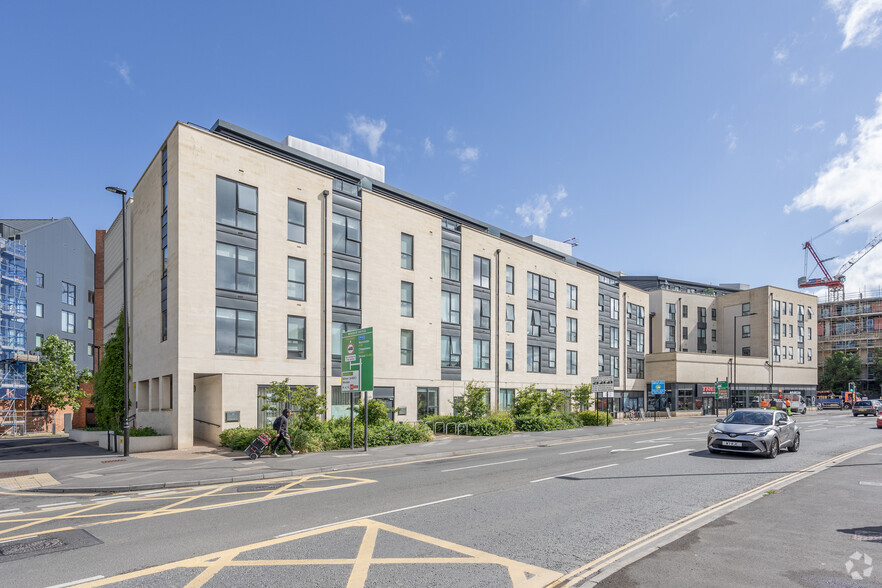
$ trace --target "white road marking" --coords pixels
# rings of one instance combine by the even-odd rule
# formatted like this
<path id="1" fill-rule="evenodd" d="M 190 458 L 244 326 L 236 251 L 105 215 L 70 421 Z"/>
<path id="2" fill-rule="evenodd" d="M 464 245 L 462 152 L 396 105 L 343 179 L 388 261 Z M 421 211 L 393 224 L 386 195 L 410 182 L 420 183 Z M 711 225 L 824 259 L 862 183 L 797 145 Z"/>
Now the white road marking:
<path id="1" fill-rule="evenodd" d="M 275 536 L 280 538 L 314 530 L 355 521 L 372 518 L 413 509 L 424 507 L 473 496 L 473 494 L 468 494 L 439 500 L 412 506 L 400 508 L 373 514 L 335 522 L 283 534 Z"/>
<path id="2" fill-rule="evenodd" d="M 860 481 L 859 485 L 868 486 L 882 486 L 882 482 L 881 482 Z"/>
<path id="3" fill-rule="evenodd" d="M 70 502 L 57 503 L 53 503 L 41 505 L 37 505 L 37 508 L 44 508 L 74 505 L 79 503 L 72 501 L 68 501 Z"/>
<path id="4" fill-rule="evenodd" d="M 614 449 L 610 451 L 610 453 L 617 452 L 631 452 L 647 450 L 657 448 L 669 446 L 672 444 L 667 442 L 667 444 L 663 444 L 651 446 L 632 449 Z"/>
<path id="5" fill-rule="evenodd" d="M 578 450 L 560 453 L 559 455 L 565 455 L 583 452 L 592 451 L 603 449 L 607 449 L 613 446 L 601 446 L 603 447 L 598 447 Z"/>
<path id="6" fill-rule="evenodd" d="M 141 496 L 154 496 L 158 495 L 175 493 L 182 492 L 182 490 L 160 490 L 156 491 L 142 492 L 138 494 Z"/>
<path id="7" fill-rule="evenodd" d="M 635 444 L 652 443 L 652 442 L 667 441 L 670 443 L 679 442 L 694 442 L 694 439 L 682 438 L 672 438 L 669 437 L 665 438 L 654 439 L 645 441 L 636 441 Z"/>
<path id="8" fill-rule="evenodd" d="M 597 470 L 616 466 L 620 464 L 607 464 L 609 465 L 600 466 L 574 472 L 562 474 L 541 479 L 534 480 L 529 483 L 533 483 L 540 482 L 573 475 L 584 473 Z"/>
<path id="9" fill-rule="evenodd" d="M 104 576 L 101 575 L 87 578 L 86 578 L 67 583 L 59 584 L 48 587 L 49 588 L 65 588 L 78 585 L 87 582 L 99 580 L 104 578 Z"/>
<path id="10" fill-rule="evenodd" d="M 0 541 L 0 544 L 8 543 L 17 541 L 21 541 L 37 537 L 37 535 L 33 535 L 33 536 L 22 537 L 14 539 L 11 539 Z"/>
<path id="11" fill-rule="evenodd" d="M 97 502 L 101 503 L 106 502 L 110 502 L 130 500 L 133 498 L 129 497 L 122 496 L 124 497 L 107 497 L 101 498 L 91 499 L 92 502 Z"/>
<path id="12" fill-rule="evenodd" d="M 201 511 L 213 510 L 233 507 L 244 506 L 262 502 L 290 498 L 293 496 L 300 496 L 308 494 L 341 489 L 348 486 L 333 486 L 335 487 L 323 488 L 319 488 L 301 492 L 294 494 L 286 494 L 265 498 L 253 500 L 248 500 L 241 502 L 201 508 Z"/>
<path id="13" fill-rule="evenodd" d="M 818 431 L 827 430 L 827 427 L 819 427 L 821 428 L 806 429 L 802 429 L 802 431 L 807 432 Z"/>
<path id="14" fill-rule="evenodd" d="M 20 508 L 12 508 L 14 509 L 10 509 L 0 510 L 0 515 L 2 515 L 4 513 L 19 512 L 20 510 Z"/>
<path id="15" fill-rule="evenodd" d="M 636 441 L 634 442 L 638 444 L 643 443 L 649 443 L 672 439 L 670 438 L 672 437 L 664 437 L 660 438 L 657 438 L 648 440 L 640 441 Z"/>
<path id="16" fill-rule="evenodd" d="M 661 454 L 646 457 L 643 459 L 652 459 L 660 457 L 672 455 L 682 453 L 694 451 L 698 451 L 695 449 L 689 448 L 691 449 L 687 449 Z"/>
<path id="17" fill-rule="evenodd" d="M 510 460 L 499 462 L 469 466 L 444 470 L 440 470 L 443 473 L 476 468 L 485 467 L 510 463 L 524 461 L 528 458 L 522 458 L 520 459 Z"/>
<path id="18" fill-rule="evenodd" d="M 882 456 L 882 453 L 869 453 L 866 455 L 881 456 Z"/>

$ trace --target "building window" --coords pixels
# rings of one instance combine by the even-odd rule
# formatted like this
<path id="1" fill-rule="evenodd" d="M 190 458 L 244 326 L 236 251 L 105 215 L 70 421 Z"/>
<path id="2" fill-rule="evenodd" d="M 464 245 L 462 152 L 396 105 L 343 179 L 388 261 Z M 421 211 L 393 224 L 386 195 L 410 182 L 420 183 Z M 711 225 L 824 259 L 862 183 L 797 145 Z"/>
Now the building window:
<path id="1" fill-rule="evenodd" d="M 749 324 L 747 325 L 742 325 L 742 338 L 749 338 L 750 336 L 750 326 Z"/>
<path id="2" fill-rule="evenodd" d="M 682 326 L 682 339 L 684 340 L 688 340 L 688 327 L 684 326 L 683 328 Z"/>
<path id="3" fill-rule="evenodd" d="M 598 374 L 601 375 L 604 373 L 605 366 L 604 361 L 604 356 L 599 354 L 598 357 Z"/>
<path id="4" fill-rule="evenodd" d="M 331 352 L 333 358 L 340 358 L 342 354 L 342 335 L 344 332 L 348 332 L 360 329 L 360 324 L 337 322 L 332 322 L 332 347 Z"/>
<path id="5" fill-rule="evenodd" d="M 603 343 L 604 339 L 604 335 L 605 329 L 604 325 L 600 324 L 599 326 L 598 324 L 598 341 Z"/>
<path id="6" fill-rule="evenodd" d="M 610 301 L 611 302 L 610 309 L 610 315 L 611 319 L 618 320 L 619 318 L 619 302 L 620 302 L 618 298 L 612 298 L 611 296 Z"/>
<path id="7" fill-rule="evenodd" d="M 514 295 L 514 267 L 506 264 L 506 294 Z"/>
<path id="8" fill-rule="evenodd" d="M 306 261 L 298 258 L 288 257 L 287 282 L 287 295 L 288 299 L 305 301 L 306 299 L 306 293 L 305 289 L 306 283 Z"/>
<path id="9" fill-rule="evenodd" d="M 39 318 L 43 318 L 44 316 L 44 307 L 43 303 L 36 302 L 35 307 L 35 317 Z"/>
<path id="10" fill-rule="evenodd" d="M 619 346 L 619 327 L 610 327 L 609 332 L 610 330 L 610 347 L 617 349 Z"/>
<path id="11" fill-rule="evenodd" d="M 438 388 L 417 388 L 417 419 L 422 419 L 429 415 L 438 415 Z"/>
<path id="12" fill-rule="evenodd" d="M 459 293 L 442 291 L 442 322 L 452 324 L 460 324 L 460 297 Z"/>
<path id="13" fill-rule="evenodd" d="M 780 346 L 774 344 L 773 349 L 773 362 L 780 362 Z"/>
<path id="14" fill-rule="evenodd" d="M 578 352 L 574 350 L 566 350 L 566 375 L 578 375 Z"/>
<path id="15" fill-rule="evenodd" d="M 333 306 L 355 309 L 360 309 L 360 272 L 334 267 L 332 270 L 332 302 Z"/>
<path id="16" fill-rule="evenodd" d="M 167 147 L 163 147 L 162 154 L 162 179 L 161 196 L 162 200 L 161 213 L 161 252 L 162 274 L 163 276 L 167 275 L 168 255 L 168 232 L 167 228 L 168 220 L 168 182 L 167 178 L 168 156 L 168 152 Z"/>
<path id="17" fill-rule="evenodd" d="M 514 343 L 510 342 L 506 342 L 505 353 L 505 371 L 514 371 Z"/>
<path id="18" fill-rule="evenodd" d="M 717 313 L 716 308 L 712 308 L 711 311 L 711 320 L 715 321 L 717 318 Z"/>
<path id="19" fill-rule="evenodd" d="M 578 304 L 578 289 L 576 285 L 567 284 L 567 309 L 577 310 Z"/>
<path id="20" fill-rule="evenodd" d="M 789 338 L 793 338 L 793 325 L 788 325 L 788 334 Z"/>
<path id="21" fill-rule="evenodd" d="M 567 336 L 566 338 L 567 342 L 578 342 L 578 319 L 571 317 L 567 317 Z"/>
<path id="22" fill-rule="evenodd" d="M 804 353 L 804 349 L 799 347 L 798 352 L 798 363 L 800 364 L 804 364 L 805 362 Z"/>
<path id="23" fill-rule="evenodd" d="M 636 369 L 635 377 L 638 379 L 641 379 L 645 377 L 644 366 L 644 359 L 635 359 Z"/>
<path id="24" fill-rule="evenodd" d="M 682 317 L 684 318 L 688 318 L 688 307 L 687 305 L 683 305 L 682 308 Z"/>
<path id="25" fill-rule="evenodd" d="M 94 348 L 92 344 L 87 344 L 87 355 L 90 357 L 92 357 L 94 353 Z"/>
<path id="26" fill-rule="evenodd" d="M 788 358 L 789 360 L 793 360 L 794 356 L 793 355 L 793 347 L 791 346 L 789 347 L 788 348 Z"/>
<path id="27" fill-rule="evenodd" d="M 528 300 L 540 301 L 540 276 L 531 272 L 527 272 L 527 296 Z"/>
<path id="28" fill-rule="evenodd" d="M 76 332 L 75 323 L 75 313 L 63 310 L 61 312 L 61 331 L 64 332 L 73 334 Z"/>
<path id="29" fill-rule="evenodd" d="M 87 320 L 87 329 L 89 330 L 93 330 L 94 326 L 94 321 L 93 317 L 88 317 Z"/>
<path id="30" fill-rule="evenodd" d="M 406 317 L 413 317 L 414 310 L 413 305 L 414 304 L 413 297 L 413 283 L 402 281 L 401 284 L 401 316 Z"/>
<path id="31" fill-rule="evenodd" d="M 442 246 L 442 278 L 449 279 L 455 281 L 460 281 L 460 251 L 448 247 Z"/>
<path id="32" fill-rule="evenodd" d="M 216 246 L 216 288 L 226 290 L 247 293 L 256 293 L 256 250 L 249 248 L 218 242 Z"/>
<path id="33" fill-rule="evenodd" d="M 37 287 L 43 288 L 44 287 L 45 279 L 44 274 L 41 272 L 35 272 L 35 284 L 33 284 Z"/>
<path id="34" fill-rule="evenodd" d="M 750 304 L 749 302 L 747 303 L 743 303 L 741 306 L 742 312 L 742 316 L 748 315 L 750 312 Z"/>
<path id="35" fill-rule="evenodd" d="M 490 260 L 479 256 L 474 256 L 473 259 L 473 274 L 474 285 L 483 288 L 490 288 Z"/>
<path id="36" fill-rule="evenodd" d="M 667 309 L 667 316 L 666 320 L 672 321 L 676 321 L 676 305 L 672 303 L 667 303 L 666 307 Z"/>
<path id="37" fill-rule="evenodd" d="M 598 298 L 598 308 L 600 314 L 604 311 L 604 295 L 599 293 Z"/>
<path id="38" fill-rule="evenodd" d="M 705 307 L 698 307 L 699 316 L 698 317 L 698 321 L 704 323 L 708 322 L 707 321 L 707 308 Z"/>
<path id="39" fill-rule="evenodd" d="M 548 281 L 548 285 L 549 293 L 548 298 L 551 300 L 556 300 L 556 280 L 549 277 Z"/>
<path id="40" fill-rule="evenodd" d="M 475 297 L 473 300 L 473 312 L 474 328 L 490 329 L 490 321 L 491 305 L 490 300 Z"/>
<path id="41" fill-rule="evenodd" d="M 780 316 L 780 301 L 776 300 L 773 300 L 772 309 L 772 314 L 773 318 L 779 318 Z"/>
<path id="42" fill-rule="evenodd" d="M 405 233 L 401 233 L 401 268 L 411 270 L 413 269 L 413 255 L 414 243 L 413 236 Z"/>
<path id="43" fill-rule="evenodd" d="M 645 309 L 641 306 L 637 306 L 637 317 L 636 321 L 638 326 L 644 326 L 645 320 Z"/>
<path id="44" fill-rule="evenodd" d="M 717 338 L 717 331 L 716 329 L 712 329 L 711 332 L 711 340 L 712 342 L 716 342 Z"/>
<path id="45" fill-rule="evenodd" d="M 216 311 L 216 354 L 256 356 L 257 352 L 257 342 L 256 312 L 218 307 Z"/>
<path id="46" fill-rule="evenodd" d="M 401 350 L 400 357 L 400 361 L 401 365 L 413 365 L 413 330 L 401 330 L 400 339 L 400 346 Z"/>
<path id="47" fill-rule="evenodd" d="M 793 316 L 793 303 L 791 302 L 792 303 L 788 303 L 788 314 L 789 316 Z"/>
<path id="48" fill-rule="evenodd" d="M 552 335 L 556 334 L 556 313 L 549 313 L 549 317 L 548 334 Z"/>
<path id="49" fill-rule="evenodd" d="M 361 234 L 360 220 L 355 218 L 349 217 L 337 213 L 333 213 L 332 218 L 333 227 L 332 230 L 332 248 L 334 252 L 340 253 L 355 257 L 360 256 Z"/>
<path id="50" fill-rule="evenodd" d="M 539 310 L 530 310 L 530 319 L 528 323 L 528 330 L 527 332 L 528 336 L 533 336 L 537 337 L 540 336 L 541 330 L 541 314 Z"/>
<path id="51" fill-rule="evenodd" d="M 742 355 L 745 356 L 749 356 L 751 355 L 750 351 L 750 347 L 743 347 L 742 350 Z"/>
<path id="52" fill-rule="evenodd" d="M 288 316 L 287 333 L 287 357 L 302 359 L 306 357 L 306 321 L 305 317 L 295 316 Z"/>
<path id="53" fill-rule="evenodd" d="M 501 388 L 499 391 L 499 410 L 503 411 L 510 410 L 513 404 L 515 389 L 507 389 Z"/>
<path id="54" fill-rule="evenodd" d="M 38 332 L 35 336 L 35 350 L 38 350 L 42 348 L 43 343 L 44 339 L 44 335 L 39 333 Z"/>
<path id="55" fill-rule="evenodd" d="M 506 315 L 505 326 L 506 332 L 512 333 L 514 332 L 515 310 L 514 305 L 510 304 L 506 304 Z"/>
<path id="56" fill-rule="evenodd" d="M 807 357 L 808 361 L 811 361 L 812 359 L 812 350 L 811 348 L 807 348 Z"/>
<path id="57" fill-rule="evenodd" d="M 615 377 L 619 377 L 619 356 L 611 356 L 611 376 Z"/>
<path id="58" fill-rule="evenodd" d="M 798 326 L 797 332 L 798 338 L 797 336 L 798 342 L 799 343 L 803 343 L 804 341 L 804 327 L 802 326 Z"/>
<path id="59" fill-rule="evenodd" d="M 807 329 L 807 336 L 808 340 L 812 340 L 812 329 L 813 328 L 809 327 Z"/>
<path id="60" fill-rule="evenodd" d="M 257 188 L 218 177 L 216 183 L 216 223 L 256 232 L 257 200 Z"/>
<path id="61" fill-rule="evenodd" d="M 772 337 L 774 341 L 780 340 L 780 327 L 781 327 L 780 323 L 773 323 L 772 326 Z"/>
<path id="62" fill-rule="evenodd" d="M 292 199 L 288 199 L 288 240 L 301 243 L 306 243 L 306 203 Z"/>
<path id="63" fill-rule="evenodd" d="M 475 369 L 490 370 L 490 340 L 473 340 L 473 368 Z"/>
<path id="64" fill-rule="evenodd" d="M 540 363 L 541 349 L 539 346 L 527 345 L 527 372 L 540 372 Z"/>
<path id="65" fill-rule="evenodd" d="M 72 306 L 76 306 L 76 286 L 72 284 L 62 281 L 61 302 Z"/>
<path id="66" fill-rule="evenodd" d="M 810 320 L 813 318 L 813 310 L 811 306 L 808 306 L 807 309 L 807 315 Z M 810 356 L 809 359 L 811 359 Z"/>
<path id="67" fill-rule="evenodd" d="M 640 332 L 636 332 L 636 350 L 639 354 L 644 352 L 644 333 Z"/>
<path id="68" fill-rule="evenodd" d="M 457 335 L 441 335 L 442 367 L 460 367 L 461 354 L 460 337 Z"/>
<path id="69" fill-rule="evenodd" d="M 675 343 L 675 327 L 672 325 L 666 325 L 666 343 Z"/>
<path id="70" fill-rule="evenodd" d="M 556 349 L 550 348 L 548 351 L 548 368 L 552 370 L 556 370 Z"/>

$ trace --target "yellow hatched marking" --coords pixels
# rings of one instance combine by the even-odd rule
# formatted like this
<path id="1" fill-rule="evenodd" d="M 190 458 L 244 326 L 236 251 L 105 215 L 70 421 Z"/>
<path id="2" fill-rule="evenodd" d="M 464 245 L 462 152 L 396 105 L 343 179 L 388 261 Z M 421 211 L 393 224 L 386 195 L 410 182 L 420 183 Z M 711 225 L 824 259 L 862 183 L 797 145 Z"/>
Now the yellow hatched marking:
<path id="1" fill-rule="evenodd" d="M 362 519 L 303 532 L 295 535 L 273 539 L 162 565 L 87 583 L 82 586 L 96 587 L 150 576 L 175 569 L 202 568 L 198 576 L 188 584 L 188 588 L 199 588 L 226 568 L 265 567 L 286 567 L 318 565 L 352 566 L 347 588 L 364 588 L 371 567 L 386 565 L 496 565 L 506 568 L 513 588 L 534 588 L 543 587 L 561 577 L 560 573 L 506 558 L 444 540 L 369 519 Z M 300 539 L 332 533 L 359 526 L 365 530 L 357 552 L 353 558 L 305 559 L 256 559 L 240 560 L 234 559 L 243 553 L 296 541 Z M 451 551 L 458 555 L 450 557 L 421 557 L 373 558 L 379 530 Z"/>

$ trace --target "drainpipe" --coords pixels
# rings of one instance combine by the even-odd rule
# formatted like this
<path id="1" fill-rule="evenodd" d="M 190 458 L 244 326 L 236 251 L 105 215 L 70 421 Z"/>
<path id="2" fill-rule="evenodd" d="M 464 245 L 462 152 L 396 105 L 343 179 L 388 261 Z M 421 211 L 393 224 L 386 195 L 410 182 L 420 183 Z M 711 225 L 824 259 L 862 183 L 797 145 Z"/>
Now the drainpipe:
<path id="1" fill-rule="evenodd" d="M 496 301 L 495 340 L 495 396 L 497 411 L 500 410 L 500 333 L 499 329 L 501 309 L 500 304 L 500 291 L 499 287 L 500 281 L 500 249 L 496 249 L 495 253 L 496 261 L 496 283 L 495 287 L 496 297 Z"/>
<path id="2" fill-rule="evenodd" d="M 327 345 L 327 220 L 328 216 L 327 211 L 329 190 L 324 190 L 322 194 L 323 198 L 321 244 L 322 258 L 321 301 L 321 339 L 322 343 L 321 362 L 321 384 L 325 393 L 326 398 L 328 397 L 327 362 L 328 362 Z"/>
<path id="3" fill-rule="evenodd" d="M 625 324 L 621 331 L 620 339 L 620 343 L 624 343 L 622 346 L 622 359 L 625 359 L 620 364 L 620 372 L 622 375 L 622 388 L 623 408 L 624 410 L 624 401 L 627 390 L 627 325 L 627 292 L 622 292 L 622 305 L 620 309 L 620 324 Z"/>

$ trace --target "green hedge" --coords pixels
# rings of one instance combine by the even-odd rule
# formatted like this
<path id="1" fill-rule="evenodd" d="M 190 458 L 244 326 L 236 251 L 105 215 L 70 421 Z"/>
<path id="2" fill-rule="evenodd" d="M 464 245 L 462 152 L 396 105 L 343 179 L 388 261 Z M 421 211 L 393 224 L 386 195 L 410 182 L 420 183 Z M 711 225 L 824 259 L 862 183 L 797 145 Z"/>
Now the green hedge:
<path id="1" fill-rule="evenodd" d="M 314 430 L 289 429 L 293 449 L 303 453 L 341 449 L 350 447 L 350 427 L 348 417 L 320 423 Z M 368 427 L 368 442 L 371 447 L 425 442 L 434 439 L 431 430 L 424 426 L 401 422 L 385 421 Z M 244 451 L 260 433 L 265 432 L 274 438 L 276 432 L 270 428 L 248 428 L 238 427 L 224 430 L 220 436 L 221 445 L 236 451 Z M 356 421 L 354 429 L 355 447 L 364 447 L 364 424 Z"/>
<path id="2" fill-rule="evenodd" d="M 129 429 L 129 437 L 137 437 L 160 436 L 152 427 L 140 427 L 136 428 L 134 427 Z M 120 436 L 124 435 L 122 430 L 118 430 L 114 432 Z M 103 430 L 102 428 L 97 430 Z"/>
<path id="3" fill-rule="evenodd" d="M 553 413 L 544 415 L 526 415 L 515 417 L 514 421 L 516 429 L 520 431 L 534 431 L 557 430 L 576 428 L 580 427 L 581 423 L 576 415 L 569 413 Z"/>
<path id="4" fill-rule="evenodd" d="M 612 421 L 612 417 L 605 412 L 591 411 L 583 411 L 577 414 L 582 426 L 596 426 L 600 425 L 604 426 L 610 424 Z"/>
<path id="5" fill-rule="evenodd" d="M 465 427 L 460 427 L 459 430 L 471 436 L 495 436 L 509 434 L 515 430 L 515 422 L 512 418 L 509 413 L 498 413 L 478 419 L 469 420 L 461 416 L 443 415 L 434 415 L 428 416 L 423 420 L 432 430 L 434 423 L 464 423 L 468 425 L 467 433 Z M 444 432 L 444 427 L 440 426 L 438 430 Z M 455 431 L 455 427 L 450 427 L 449 431 Z"/>

